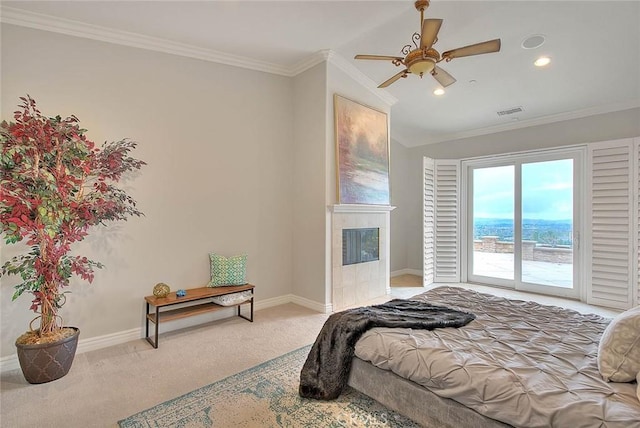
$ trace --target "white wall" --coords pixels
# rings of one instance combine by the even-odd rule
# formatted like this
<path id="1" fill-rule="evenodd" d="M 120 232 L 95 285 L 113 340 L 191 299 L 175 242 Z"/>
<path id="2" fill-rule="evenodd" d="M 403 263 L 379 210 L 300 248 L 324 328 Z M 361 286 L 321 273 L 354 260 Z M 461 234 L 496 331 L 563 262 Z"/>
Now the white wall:
<path id="1" fill-rule="evenodd" d="M 293 191 L 291 168 L 294 162 L 293 79 L 186 58 L 2 24 L 2 119 L 10 119 L 19 102 L 18 97 L 30 93 L 45 115 L 77 115 L 89 138 L 97 142 L 129 137 L 140 143 L 134 155 L 149 163 L 137 178 L 126 185 L 146 216 L 100 229 L 74 250 L 107 265 L 98 271 L 92 286 L 74 280 L 67 305 L 61 311 L 65 324 L 81 327 L 81 340 L 141 327 L 143 323 L 143 296 L 150 294 L 155 283 L 166 282 L 174 289 L 205 285 L 209 277 L 208 253 L 213 251 L 227 256 L 248 253 L 248 280 L 256 285 L 257 300 L 286 295 L 292 293 Z M 15 353 L 13 343 L 35 315 L 29 311 L 30 294 L 10 302 L 16 277 L 3 277 L 0 291 L 1 357 Z M 2 263 L 20 251 L 19 246 L 2 244 Z"/>
<path id="2" fill-rule="evenodd" d="M 401 157 L 392 158 L 392 169 L 407 168 L 406 188 L 395 190 L 405 192 L 406 207 L 408 212 L 404 223 L 398 225 L 401 229 L 404 225 L 404 231 L 398 231 L 397 227 L 394 233 L 406 236 L 407 268 L 422 270 L 422 234 L 415 231 L 422 230 L 422 160 L 424 156 L 435 158 L 452 159 L 475 157 L 568 145 L 633 137 L 640 135 L 640 108 L 627 110 L 509 131 L 493 134 L 421 146 L 409 149 L 404 164 L 397 164 L 402 161 Z M 392 260 L 396 257 L 392 254 Z"/>

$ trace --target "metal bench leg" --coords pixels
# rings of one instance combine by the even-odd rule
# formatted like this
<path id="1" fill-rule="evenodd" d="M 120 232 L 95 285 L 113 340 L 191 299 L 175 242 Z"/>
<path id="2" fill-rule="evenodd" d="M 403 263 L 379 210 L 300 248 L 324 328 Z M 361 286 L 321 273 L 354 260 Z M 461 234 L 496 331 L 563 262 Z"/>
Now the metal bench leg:
<path id="1" fill-rule="evenodd" d="M 254 302 L 253 295 L 250 301 L 250 317 L 241 314 L 241 308 L 242 304 L 239 304 L 237 307 L 238 316 L 251 322 L 253 322 Z"/>
<path id="2" fill-rule="evenodd" d="M 158 347 L 159 321 L 159 307 L 156 307 L 155 316 L 155 324 L 154 339 L 153 341 L 149 335 L 149 330 L 148 326 L 149 322 L 149 318 L 146 315 L 146 339 L 156 350 Z M 148 315 L 148 309 L 149 305 L 147 302 L 147 315 Z"/>

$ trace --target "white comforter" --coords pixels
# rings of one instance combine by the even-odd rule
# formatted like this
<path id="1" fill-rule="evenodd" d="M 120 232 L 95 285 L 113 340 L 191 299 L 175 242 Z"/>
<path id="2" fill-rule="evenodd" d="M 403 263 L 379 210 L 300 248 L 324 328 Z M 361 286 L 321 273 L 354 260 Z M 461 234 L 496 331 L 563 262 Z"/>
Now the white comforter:
<path id="1" fill-rule="evenodd" d="M 636 383 L 606 383 L 599 374 L 596 361 L 598 341 L 609 320 L 595 315 L 583 315 L 571 310 L 529 302 L 506 299 L 454 287 L 440 287 L 412 298 L 474 313 L 477 318 L 465 327 L 437 329 L 432 331 L 404 329 L 376 328 L 365 333 L 357 343 L 355 353 L 359 358 L 418 383 L 440 396 L 450 398 L 488 417 L 519 427 L 559 427 L 563 428 L 598 427 L 640 428 L 640 403 L 635 393 Z"/>

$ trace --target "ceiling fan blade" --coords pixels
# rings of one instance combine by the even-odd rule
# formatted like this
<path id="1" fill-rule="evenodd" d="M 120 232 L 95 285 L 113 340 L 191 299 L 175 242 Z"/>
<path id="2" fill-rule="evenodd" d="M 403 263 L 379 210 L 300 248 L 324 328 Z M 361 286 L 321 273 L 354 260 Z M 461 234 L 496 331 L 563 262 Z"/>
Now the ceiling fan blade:
<path id="1" fill-rule="evenodd" d="M 437 35 L 442 24 L 443 20 L 441 19 L 424 19 L 422 26 L 421 39 L 420 48 L 430 49 L 437 39 Z"/>
<path id="2" fill-rule="evenodd" d="M 378 88 L 384 88 L 390 85 L 402 77 L 404 77 L 409 73 L 408 68 L 404 70 L 399 72 L 378 86 Z"/>
<path id="3" fill-rule="evenodd" d="M 436 80 L 442 87 L 446 87 L 456 82 L 456 79 L 451 76 L 448 72 L 437 66 L 436 65 L 431 73 Z"/>
<path id="4" fill-rule="evenodd" d="M 391 56 L 375 55 L 357 55 L 353 58 L 357 59 L 372 60 L 397 60 L 401 61 L 405 59 L 402 57 Z"/>
<path id="5" fill-rule="evenodd" d="M 489 53 L 496 52 L 500 51 L 501 43 L 501 39 L 495 39 L 488 41 L 479 43 L 447 51 L 442 54 L 442 58 L 448 60 L 455 58 L 470 56 Z"/>

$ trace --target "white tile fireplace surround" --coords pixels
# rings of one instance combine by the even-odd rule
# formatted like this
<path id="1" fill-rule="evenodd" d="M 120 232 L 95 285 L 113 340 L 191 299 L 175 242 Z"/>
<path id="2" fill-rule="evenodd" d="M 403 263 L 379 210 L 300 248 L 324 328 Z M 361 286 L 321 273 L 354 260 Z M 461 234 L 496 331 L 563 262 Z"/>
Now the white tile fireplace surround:
<path id="1" fill-rule="evenodd" d="M 389 279 L 390 273 L 389 247 L 390 243 L 390 212 L 396 207 L 390 206 L 366 205 L 348 205 L 343 204 L 328 206 L 331 212 L 332 236 L 331 256 L 332 262 L 332 308 L 334 312 L 350 307 L 360 305 L 367 301 L 390 293 Z M 379 260 L 343 266 L 343 245 L 342 238 L 344 229 L 355 229 L 357 228 L 379 228 Z"/>

